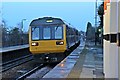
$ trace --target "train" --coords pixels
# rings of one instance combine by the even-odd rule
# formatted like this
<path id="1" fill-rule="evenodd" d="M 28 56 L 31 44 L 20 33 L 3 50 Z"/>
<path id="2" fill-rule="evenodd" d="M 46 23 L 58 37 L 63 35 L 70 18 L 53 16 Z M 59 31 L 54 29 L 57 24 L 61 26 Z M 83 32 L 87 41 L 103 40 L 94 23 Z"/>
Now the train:
<path id="1" fill-rule="evenodd" d="M 63 21 L 62 19 L 53 17 L 44 17 L 40 18 L 32 20 L 29 26 L 29 49 L 32 54 L 34 57 L 35 61 L 39 62 L 40 63 L 53 63 L 58 62 L 64 59 L 67 55 L 66 55 L 68 50 L 69 51 L 71 47 L 72 47 L 77 44 L 80 44 L 80 34 L 78 30 L 72 27 Z"/>

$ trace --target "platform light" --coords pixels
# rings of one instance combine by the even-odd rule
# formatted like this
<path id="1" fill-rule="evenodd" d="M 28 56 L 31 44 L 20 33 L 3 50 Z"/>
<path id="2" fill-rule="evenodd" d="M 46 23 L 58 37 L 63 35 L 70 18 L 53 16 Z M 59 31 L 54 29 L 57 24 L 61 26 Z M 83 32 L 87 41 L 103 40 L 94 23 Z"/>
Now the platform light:
<path id="1" fill-rule="evenodd" d="M 98 29 L 99 32 L 103 31 L 101 30 L 103 29 Z"/>
<path id="2" fill-rule="evenodd" d="M 63 62 L 61 65 L 60 63 L 60 67 L 64 67 L 64 66 Z"/>

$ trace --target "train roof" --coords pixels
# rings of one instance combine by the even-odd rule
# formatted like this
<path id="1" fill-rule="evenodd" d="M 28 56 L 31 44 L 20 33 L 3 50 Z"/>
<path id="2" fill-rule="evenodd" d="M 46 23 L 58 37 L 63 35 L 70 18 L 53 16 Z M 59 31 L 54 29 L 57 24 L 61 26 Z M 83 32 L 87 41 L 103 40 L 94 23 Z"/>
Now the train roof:
<path id="1" fill-rule="evenodd" d="M 30 26 L 35 26 L 42 25 L 55 24 L 66 24 L 59 18 L 47 17 L 42 17 L 44 18 L 40 18 L 33 20 L 30 24 Z"/>

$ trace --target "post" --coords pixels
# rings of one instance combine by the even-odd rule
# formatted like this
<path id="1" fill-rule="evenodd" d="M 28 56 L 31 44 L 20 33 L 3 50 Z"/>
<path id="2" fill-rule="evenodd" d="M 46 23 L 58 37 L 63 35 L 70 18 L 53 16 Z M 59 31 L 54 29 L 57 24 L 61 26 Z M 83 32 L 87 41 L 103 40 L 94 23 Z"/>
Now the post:
<path id="1" fill-rule="evenodd" d="M 120 80 L 120 16 L 118 16 L 118 40 L 117 38 L 118 44 L 118 65 L 119 63 L 118 67 L 119 71 L 118 72 L 119 80 Z M 118 15 L 120 15 L 120 0 L 118 2 Z"/>
<path id="2" fill-rule="evenodd" d="M 24 21 L 27 19 L 22 19 L 21 24 L 21 46 L 23 43 L 23 29 L 24 25 L 23 27 Z"/>
<path id="3" fill-rule="evenodd" d="M 109 77 L 112 78 L 118 78 L 118 52 L 117 39 L 118 25 L 117 20 L 118 22 L 118 17 L 117 13 L 118 15 L 117 6 L 117 0 L 111 0 L 110 9 L 110 54 L 109 52 L 110 56 L 110 60 L 109 58 L 110 62 L 110 64 L 111 70 L 108 72 L 110 73 Z"/>
<path id="4" fill-rule="evenodd" d="M 2 30 L 0 30 L 0 48 L 2 48 Z M 0 16 L 2 16 L 2 3 L 0 1 Z M 0 17 L 0 29 L 2 29 L 2 17 Z M 0 62 L 2 65 L 2 53 L 0 53 Z M 2 73 L 0 73 L 0 79 L 2 80 Z M 2 70 L 2 66 L 0 66 L 0 70 Z"/>
<path id="5" fill-rule="evenodd" d="M 104 8 L 104 70 L 105 78 L 109 78 L 109 76 L 110 72 L 109 74 L 110 68 L 110 59 L 109 61 L 110 57 L 109 59 L 110 55 L 109 53 L 110 53 L 109 47 L 110 43 L 109 39 L 110 25 L 110 3 L 106 1 L 105 2 L 104 5 L 105 3 Z"/>
<path id="6" fill-rule="evenodd" d="M 97 37 L 96 36 L 97 36 L 96 32 L 97 32 L 96 28 L 97 30 L 97 0 L 96 0 L 95 4 L 95 46 L 97 43 Z"/>

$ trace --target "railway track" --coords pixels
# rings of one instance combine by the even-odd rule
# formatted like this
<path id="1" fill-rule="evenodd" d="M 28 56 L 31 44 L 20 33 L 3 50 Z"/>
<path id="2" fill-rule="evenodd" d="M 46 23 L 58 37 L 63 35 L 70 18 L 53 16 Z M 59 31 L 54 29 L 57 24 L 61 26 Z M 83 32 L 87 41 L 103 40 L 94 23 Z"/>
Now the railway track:
<path id="1" fill-rule="evenodd" d="M 6 62 L 1 64 L 0 65 L 1 67 L 2 65 L 2 70 L 0 70 L 0 74 L 2 72 L 4 72 L 12 68 L 22 64 L 29 61 L 33 60 L 33 59 L 32 55 L 27 55 L 22 57 Z"/>
<path id="2" fill-rule="evenodd" d="M 36 71 L 45 66 L 46 65 L 42 64 L 30 70 L 24 74 L 17 78 L 15 79 L 18 80 L 23 80 L 28 76 L 32 74 Z"/>

